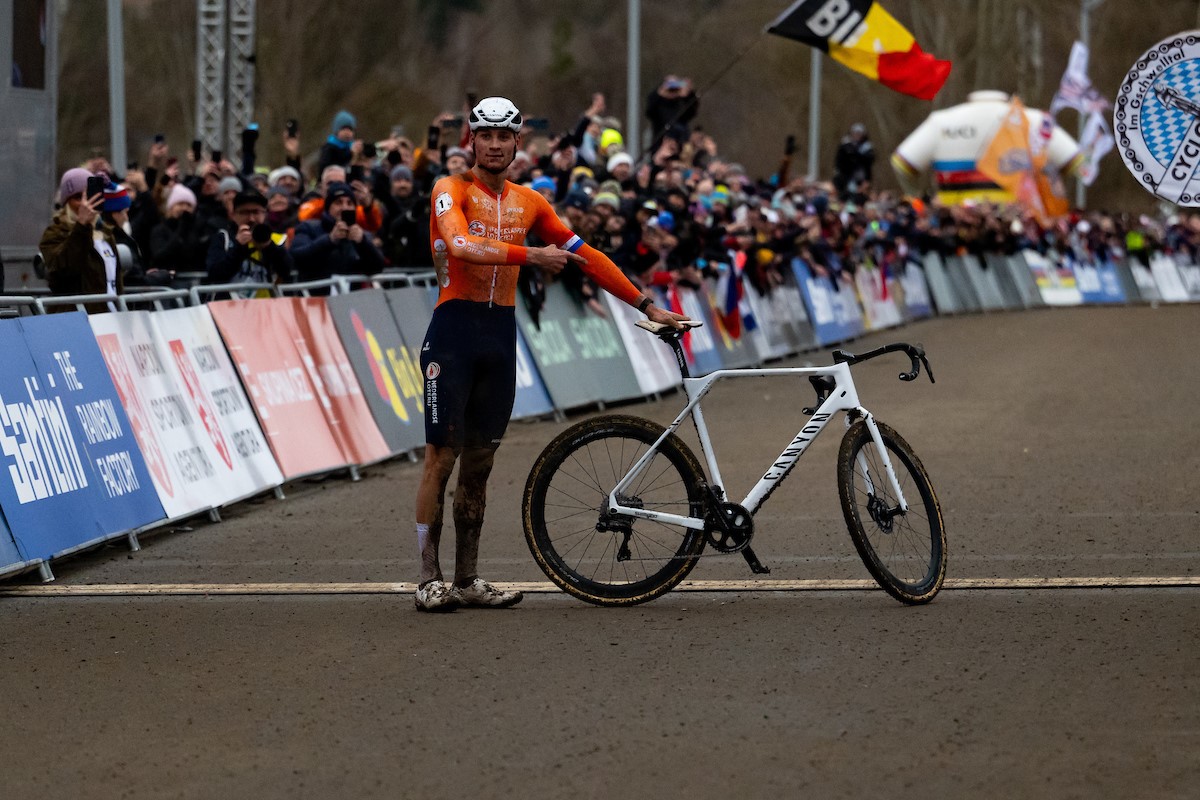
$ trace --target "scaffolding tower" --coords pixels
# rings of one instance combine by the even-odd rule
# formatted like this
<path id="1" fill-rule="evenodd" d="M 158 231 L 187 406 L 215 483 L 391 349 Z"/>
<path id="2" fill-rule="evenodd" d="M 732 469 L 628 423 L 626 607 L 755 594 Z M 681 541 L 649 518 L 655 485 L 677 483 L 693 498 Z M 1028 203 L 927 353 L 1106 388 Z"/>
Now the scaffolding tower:
<path id="1" fill-rule="evenodd" d="M 196 136 L 208 150 L 220 150 L 236 162 L 241 156 L 241 132 L 252 122 L 254 109 L 256 0 L 197 0 Z"/>

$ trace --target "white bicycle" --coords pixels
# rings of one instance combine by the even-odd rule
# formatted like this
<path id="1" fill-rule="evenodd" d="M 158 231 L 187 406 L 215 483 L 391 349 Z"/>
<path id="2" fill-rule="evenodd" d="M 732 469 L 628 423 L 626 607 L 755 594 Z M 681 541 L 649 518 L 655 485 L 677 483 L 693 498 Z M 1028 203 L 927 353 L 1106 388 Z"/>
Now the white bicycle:
<path id="1" fill-rule="evenodd" d="M 523 499 L 523 523 L 528 546 L 542 571 L 563 590 L 585 601 L 601 605 L 631 605 L 655 599 L 680 583 L 693 569 L 706 545 L 721 553 L 741 552 L 754 573 L 768 573 L 750 548 L 756 512 L 792 470 L 795 464 L 835 415 L 844 411 L 846 428 L 836 462 L 840 500 L 851 538 L 868 571 L 887 593 L 906 604 L 928 603 L 940 591 L 946 571 L 946 540 L 939 504 L 925 468 L 904 439 L 861 405 L 849 367 L 887 353 L 902 352 L 911 358 L 911 370 L 900 374 L 901 381 L 915 380 L 923 363 L 931 382 L 933 378 L 923 347 L 896 342 L 860 355 L 833 350 L 834 365 L 826 367 L 722 370 L 692 379 L 679 342 L 685 332 L 645 320 L 635 324 L 659 336 L 675 353 L 688 403 L 668 427 L 629 415 L 606 415 L 582 421 L 555 438 L 537 458 L 528 478 Z M 806 423 L 740 503 L 727 499 L 700 403 L 716 382 L 731 378 L 806 375 L 818 396 Z M 693 420 L 708 471 L 675 432 L 688 416 Z"/>

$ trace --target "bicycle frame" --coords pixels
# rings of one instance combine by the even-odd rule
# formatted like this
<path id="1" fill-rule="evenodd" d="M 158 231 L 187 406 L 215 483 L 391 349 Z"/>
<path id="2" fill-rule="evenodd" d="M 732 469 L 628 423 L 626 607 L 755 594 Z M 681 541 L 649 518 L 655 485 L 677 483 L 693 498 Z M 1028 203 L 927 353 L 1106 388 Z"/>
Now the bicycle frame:
<path id="1" fill-rule="evenodd" d="M 788 474 L 802 455 L 838 412 L 850 412 L 863 418 L 884 466 L 888 480 L 899 501 L 901 511 L 907 511 L 908 507 L 890 458 L 871 413 L 861 406 L 852 378 L 849 364 L 840 363 L 825 367 L 720 370 L 698 378 L 684 377 L 683 386 L 689 402 L 659 438 L 626 473 L 608 495 L 609 513 L 696 529 L 705 529 L 705 518 L 657 512 L 620 505 L 617 498 L 624 488 L 630 485 L 653 458 L 662 442 L 690 416 L 695 425 L 712 484 L 724 498 L 724 486 L 716 456 L 700 405 L 702 399 L 718 381 L 734 378 L 792 376 L 829 376 L 835 380 L 835 387 L 740 503 L 753 514 Z M 861 454 L 859 466 L 871 492 L 871 478 Z"/>

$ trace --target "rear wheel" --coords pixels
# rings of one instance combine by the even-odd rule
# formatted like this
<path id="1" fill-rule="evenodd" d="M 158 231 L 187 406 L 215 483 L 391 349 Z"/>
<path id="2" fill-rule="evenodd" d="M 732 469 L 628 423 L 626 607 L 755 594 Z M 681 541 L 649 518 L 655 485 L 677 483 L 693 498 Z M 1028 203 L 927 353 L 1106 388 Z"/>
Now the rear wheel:
<path id="1" fill-rule="evenodd" d="M 630 605 L 654 599 L 677 585 L 694 567 L 705 542 L 703 531 L 604 513 L 609 492 L 664 432 L 664 427 L 637 417 L 614 415 L 585 420 L 562 433 L 545 448 L 530 472 L 524 495 L 523 518 L 527 544 L 541 569 L 561 588 L 580 599 L 600 605 Z M 703 517 L 705 488 L 704 470 L 686 445 L 673 434 L 663 441 L 654 456 L 619 498 L 621 505 L 692 517 Z"/>
<path id="2" fill-rule="evenodd" d="M 906 441 L 888 426 L 875 421 L 909 509 L 901 511 L 882 459 L 864 421 L 858 420 L 848 429 L 841 443 L 838 461 L 839 492 L 845 518 L 852 539 L 868 571 L 887 592 L 905 604 L 929 603 L 942 587 L 946 569 L 946 540 L 939 504 L 925 469 Z"/>

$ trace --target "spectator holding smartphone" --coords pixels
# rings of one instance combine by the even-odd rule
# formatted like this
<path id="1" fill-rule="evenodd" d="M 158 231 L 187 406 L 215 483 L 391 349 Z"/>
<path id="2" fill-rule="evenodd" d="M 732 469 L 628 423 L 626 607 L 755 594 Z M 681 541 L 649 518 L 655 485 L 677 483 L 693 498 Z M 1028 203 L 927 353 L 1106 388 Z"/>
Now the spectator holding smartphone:
<path id="1" fill-rule="evenodd" d="M 326 279 L 334 275 L 348 275 L 377 274 L 386 267 L 382 254 L 356 220 L 356 199 L 354 189 L 343 181 L 328 184 L 324 200 L 324 210 L 319 219 L 304 222 L 296 228 L 291 248 L 300 280 L 307 281 Z"/>
<path id="2" fill-rule="evenodd" d="M 116 242 L 111 228 L 104 225 L 99 216 L 104 202 L 105 178 L 81 168 L 66 170 L 60 181 L 59 196 L 60 207 L 41 237 L 39 250 L 45 262 L 48 284 L 53 295 L 105 294 L 116 295 L 124 291 L 123 278 L 118 264 Z M 107 312 L 107 304 L 97 303 L 86 306 L 89 313 Z M 51 311 L 72 311 L 72 306 L 52 307 Z"/>

